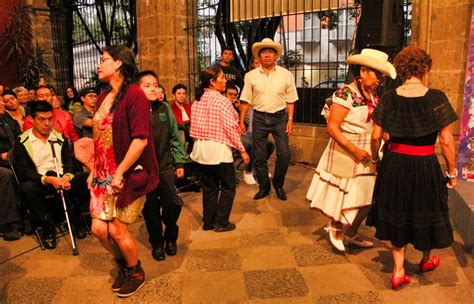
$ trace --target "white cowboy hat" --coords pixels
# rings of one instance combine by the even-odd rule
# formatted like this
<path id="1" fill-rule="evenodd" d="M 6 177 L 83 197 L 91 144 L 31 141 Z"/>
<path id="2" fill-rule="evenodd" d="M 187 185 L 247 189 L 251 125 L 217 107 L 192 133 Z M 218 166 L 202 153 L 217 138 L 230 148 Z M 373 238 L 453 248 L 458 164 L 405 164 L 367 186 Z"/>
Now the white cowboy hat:
<path id="1" fill-rule="evenodd" d="M 252 45 L 252 53 L 254 58 L 259 58 L 259 54 L 260 50 L 268 48 L 273 49 L 275 50 L 277 54 L 277 58 L 281 57 L 282 51 L 282 46 L 280 43 L 276 42 L 269 38 L 264 38 L 261 42 L 257 42 Z"/>
<path id="2" fill-rule="evenodd" d="M 362 50 L 360 54 L 350 56 L 346 59 L 346 63 L 355 65 L 359 65 L 374 69 L 394 79 L 395 79 L 397 75 L 396 71 L 394 67 L 388 60 L 388 55 L 384 52 L 373 49 L 366 48 Z"/>

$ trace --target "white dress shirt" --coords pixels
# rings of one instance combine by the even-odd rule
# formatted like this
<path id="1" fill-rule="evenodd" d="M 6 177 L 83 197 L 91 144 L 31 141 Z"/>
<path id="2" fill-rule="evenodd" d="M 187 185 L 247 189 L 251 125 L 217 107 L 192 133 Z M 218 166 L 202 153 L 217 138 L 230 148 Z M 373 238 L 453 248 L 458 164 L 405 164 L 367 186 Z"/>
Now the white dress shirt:
<path id="1" fill-rule="evenodd" d="M 268 75 L 264 72 L 261 66 L 249 72 L 245 76 L 245 81 L 240 100 L 247 102 L 254 107 L 254 110 L 269 113 L 274 113 L 286 109 L 287 103 L 293 103 L 298 100 L 298 97 L 293 74 L 284 68 L 276 65 Z"/>
<path id="2" fill-rule="evenodd" d="M 32 151 L 32 159 L 36 166 L 38 174 L 45 175 L 47 171 L 52 171 L 57 172 L 54 164 L 52 151 L 50 141 L 57 141 L 57 137 L 51 132 L 49 137 L 47 141 L 45 142 L 38 138 L 31 132 L 28 139 L 30 143 Z M 61 146 L 59 143 L 55 143 L 54 146 L 56 156 L 58 161 L 59 173 L 61 176 L 63 173 L 61 153 Z"/>

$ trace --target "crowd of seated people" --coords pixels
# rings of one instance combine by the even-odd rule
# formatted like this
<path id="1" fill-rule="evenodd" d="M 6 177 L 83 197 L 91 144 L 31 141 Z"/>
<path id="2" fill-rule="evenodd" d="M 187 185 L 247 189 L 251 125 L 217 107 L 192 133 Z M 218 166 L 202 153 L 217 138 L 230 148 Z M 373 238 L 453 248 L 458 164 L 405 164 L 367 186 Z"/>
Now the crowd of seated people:
<path id="1" fill-rule="evenodd" d="M 61 210 L 60 201 L 57 197 L 57 189 L 63 189 L 71 204 L 70 217 L 76 238 L 85 238 L 85 228 L 80 218 L 80 212 L 88 210 L 89 194 L 86 184 L 87 173 L 77 171 L 89 171 L 93 163 L 93 136 L 92 119 L 96 110 L 97 94 L 94 88 L 87 87 L 78 92 L 73 86 L 67 88 L 64 96 L 57 96 L 55 88 L 43 82 L 34 91 L 18 86 L 12 90 L 0 88 L 0 184 L 6 195 L 0 197 L 0 233 L 6 241 L 20 238 L 25 215 L 23 208 L 29 210 L 29 216 L 36 226 L 41 227 L 40 236 L 46 248 L 51 249 L 56 247 L 55 219 L 49 216 Z M 187 153 L 192 151 L 193 141 L 189 133 L 191 117 L 191 106 L 187 100 L 187 87 L 179 82 L 172 89 L 172 101 L 168 102 L 178 125 Z M 224 94 L 238 111 L 239 107 L 239 89 L 230 83 Z M 244 173 L 244 181 L 248 184 L 255 184 L 251 161 Z M 56 177 L 51 150 L 52 141 L 60 166 L 60 178 Z M 242 140 L 252 160 L 251 145 L 251 130 L 242 136 Z M 274 145 L 270 140 L 267 144 L 269 157 L 274 150 Z M 48 196 L 57 202 L 52 209 L 48 202 Z M 164 101 L 168 103 L 162 87 Z M 83 167 L 76 167 L 76 163 L 82 163 Z M 73 188 L 75 195 L 70 195 Z M 249 112 L 249 123 L 252 116 Z"/>
<path id="2" fill-rule="evenodd" d="M 33 228 L 37 228 L 43 245 L 48 249 L 56 248 L 55 226 L 65 218 L 62 203 L 58 195 L 58 188 L 64 191 L 69 210 L 68 212 L 75 238 L 84 238 L 86 234 L 86 223 L 81 213 L 88 210 L 89 194 L 86 183 L 87 172 L 76 172 L 75 161 L 70 142 L 77 141 L 79 137 L 74 128 L 71 115 L 62 108 L 64 99 L 60 96 L 56 96 L 54 88 L 43 82 L 35 91 L 21 87 L 11 89 L 0 86 L 0 186 L 4 194 L 0 198 L 0 235 L 4 240 L 11 241 L 19 239 L 25 229 L 25 220 L 28 220 Z M 95 92 L 84 93 L 86 109 L 93 109 L 96 96 Z M 81 124 L 81 134 L 87 134 L 85 127 L 91 126 L 90 122 L 78 120 Z M 56 170 L 52 149 L 54 149 L 59 171 Z"/>
<path id="3" fill-rule="evenodd" d="M 53 123 L 54 129 L 58 132 L 62 133 L 68 140 L 73 142 L 80 138 L 79 137 L 75 130 L 73 125 L 72 118 L 69 112 L 61 108 L 61 104 L 60 104 L 52 86 L 39 86 L 36 91 L 37 101 L 45 101 L 52 105 L 53 119 Z M 31 114 L 25 118 L 23 126 L 23 131 L 26 131 L 32 128 L 32 119 Z"/>

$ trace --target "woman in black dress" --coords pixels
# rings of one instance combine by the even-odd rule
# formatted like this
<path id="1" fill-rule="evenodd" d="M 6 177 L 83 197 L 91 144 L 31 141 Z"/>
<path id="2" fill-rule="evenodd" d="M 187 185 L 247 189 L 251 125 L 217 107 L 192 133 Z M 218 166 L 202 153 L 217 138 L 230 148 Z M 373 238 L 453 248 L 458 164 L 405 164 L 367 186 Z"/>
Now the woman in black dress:
<path id="1" fill-rule="evenodd" d="M 433 270 L 439 266 L 441 260 L 436 256 L 431 256 L 431 250 L 435 248 L 444 248 L 450 246 L 453 241 L 452 227 L 449 221 L 447 188 L 453 188 L 457 185 L 455 151 L 451 124 L 458 119 L 443 91 L 425 87 L 421 82 L 431 67 L 432 61 L 430 56 L 422 49 L 415 47 L 406 47 L 394 58 L 397 73 L 403 80 L 403 85 L 386 93 L 373 114 L 374 127 L 371 140 L 372 160 L 378 162 L 378 153 L 383 133 L 388 133 L 390 137 L 389 143 L 379 167 L 373 197 L 373 204 L 367 220 L 368 225 L 376 227 L 376 238 L 391 241 L 394 267 L 391 279 L 392 288 L 397 290 L 400 285 L 409 283 L 411 279 L 405 274 L 404 265 L 406 245 L 413 244 L 414 248 L 424 253 L 419 265 L 420 273 Z M 438 160 L 434 152 L 438 136 L 442 153 L 447 165 L 446 177 L 443 176 Z"/>

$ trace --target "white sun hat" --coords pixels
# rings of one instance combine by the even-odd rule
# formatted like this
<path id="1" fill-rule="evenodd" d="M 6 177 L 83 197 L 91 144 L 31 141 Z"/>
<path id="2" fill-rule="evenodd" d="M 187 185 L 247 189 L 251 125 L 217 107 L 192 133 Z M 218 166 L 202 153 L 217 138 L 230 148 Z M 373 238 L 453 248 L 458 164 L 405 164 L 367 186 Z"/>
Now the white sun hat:
<path id="1" fill-rule="evenodd" d="M 350 56 L 346 59 L 346 63 L 355 65 L 359 65 L 374 69 L 393 79 L 395 79 L 397 75 L 395 68 L 388 60 L 388 55 L 381 51 L 373 49 L 365 48 L 358 54 Z"/>
<path id="2" fill-rule="evenodd" d="M 269 38 L 264 38 L 261 42 L 257 42 L 252 45 L 252 53 L 254 58 L 259 58 L 259 54 L 260 50 L 268 48 L 273 49 L 275 50 L 277 54 L 277 58 L 281 57 L 282 51 L 282 46 L 280 43 L 276 42 Z"/>

